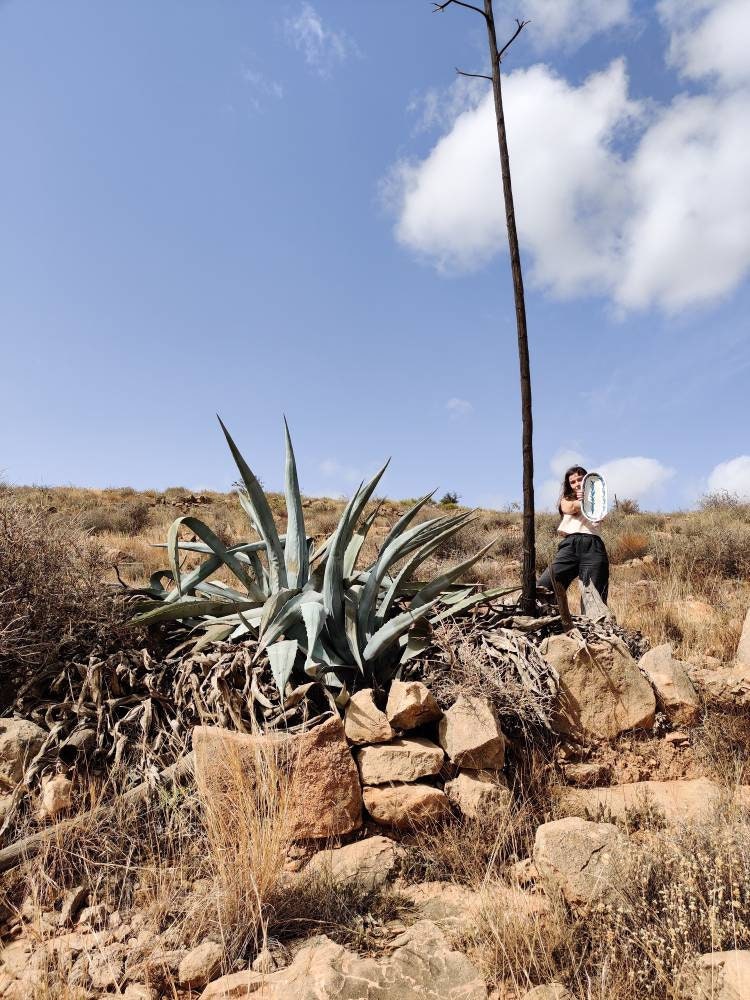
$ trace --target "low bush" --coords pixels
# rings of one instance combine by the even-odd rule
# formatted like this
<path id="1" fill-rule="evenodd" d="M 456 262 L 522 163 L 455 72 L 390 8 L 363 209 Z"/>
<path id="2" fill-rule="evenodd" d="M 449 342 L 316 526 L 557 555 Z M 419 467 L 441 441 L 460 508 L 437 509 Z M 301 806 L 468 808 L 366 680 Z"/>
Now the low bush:
<path id="1" fill-rule="evenodd" d="M 649 539 L 645 534 L 634 531 L 624 531 L 611 540 L 607 550 L 612 563 L 618 564 L 634 558 L 640 558 L 649 551 Z"/>
<path id="2" fill-rule="evenodd" d="M 81 526 L 92 534 L 110 533 L 134 536 L 143 532 L 150 520 L 150 508 L 148 504 L 142 501 L 137 500 L 109 506 L 86 508 L 81 514 L 80 521 Z"/>

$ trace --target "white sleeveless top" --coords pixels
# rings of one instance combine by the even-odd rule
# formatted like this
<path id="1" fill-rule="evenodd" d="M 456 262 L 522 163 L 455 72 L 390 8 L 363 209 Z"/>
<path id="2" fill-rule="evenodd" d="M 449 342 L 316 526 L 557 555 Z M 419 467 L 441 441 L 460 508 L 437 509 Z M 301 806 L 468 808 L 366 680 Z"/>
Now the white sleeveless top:
<path id="1" fill-rule="evenodd" d="M 598 524 L 591 521 L 581 513 L 575 514 L 563 514 L 561 522 L 557 530 L 559 534 L 566 535 L 577 533 L 596 535 L 601 535 L 600 529 Z"/>

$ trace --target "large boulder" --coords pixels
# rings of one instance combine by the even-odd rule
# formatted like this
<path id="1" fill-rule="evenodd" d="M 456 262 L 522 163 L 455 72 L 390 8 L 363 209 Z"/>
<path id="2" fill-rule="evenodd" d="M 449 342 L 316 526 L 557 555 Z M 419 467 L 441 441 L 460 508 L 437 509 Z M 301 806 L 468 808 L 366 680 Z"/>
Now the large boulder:
<path id="1" fill-rule="evenodd" d="M 372 689 L 368 688 L 357 692 L 351 697 L 346 707 L 345 720 L 345 733 L 350 742 L 357 744 L 379 743 L 386 742 L 392 738 L 394 734 L 386 716 L 375 704 Z"/>
<path id="2" fill-rule="evenodd" d="M 658 703 L 670 721 L 679 725 L 691 725 L 697 722 L 700 712 L 700 699 L 687 671 L 687 665 L 673 658 L 671 644 L 667 643 L 653 648 L 643 655 L 637 665 L 647 675 L 655 690 Z"/>
<path id="3" fill-rule="evenodd" d="M 647 810 L 656 810 L 658 816 L 668 823 L 692 822 L 713 814 L 727 794 L 719 784 L 706 777 L 688 780 L 656 781 L 642 781 L 608 787 L 586 789 L 565 787 L 558 788 L 556 792 L 556 807 L 558 811 L 579 815 L 602 816 L 625 820 L 629 814 L 642 813 Z M 750 786 L 738 786 L 731 795 L 736 804 L 744 806 L 750 801 Z"/>
<path id="4" fill-rule="evenodd" d="M 436 700 L 423 683 L 416 681 L 406 682 L 394 679 L 391 686 L 386 707 L 386 713 L 388 720 L 393 728 L 403 731 L 407 731 L 437 720 L 442 716 L 442 712 Z"/>
<path id="5" fill-rule="evenodd" d="M 585 643 L 569 635 L 552 635 L 542 644 L 541 651 L 545 659 L 559 672 L 560 684 L 552 727 L 559 733 L 610 739 L 625 731 L 633 729 L 650 729 L 654 724 L 656 704 L 653 690 L 622 640 L 617 637 L 601 641 Z"/>
<path id="6" fill-rule="evenodd" d="M 704 954 L 695 961 L 687 964 L 679 978 L 683 996 L 692 1000 L 748 1000 L 750 996 L 750 950 L 732 950 Z"/>
<path id="7" fill-rule="evenodd" d="M 298 952 L 291 966 L 265 976 L 250 970 L 223 977 L 209 985 L 201 995 L 201 1000 L 245 1000 L 256 996 L 265 1000 L 487 1000 L 487 988 L 479 973 L 466 956 L 451 949 L 440 929 L 430 921 L 420 920 L 394 940 L 392 953 L 379 959 L 357 955 L 324 936 L 314 937 Z"/>
<path id="8" fill-rule="evenodd" d="M 450 802 L 467 818 L 479 818 L 495 812 L 507 810 L 512 803 L 512 795 L 502 774 L 496 772 L 476 771 L 461 771 L 458 776 L 445 784 L 445 791 Z"/>
<path id="9" fill-rule="evenodd" d="M 329 878 L 337 884 L 357 883 L 367 888 L 372 888 L 383 885 L 395 872 L 406 852 L 402 847 L 389 838 L 381 836 L 372 836 L 335 849 L 324 850 L 314 855 L 304 872 L 304 876 Z"/>
<path id="10" fill-rule="evenodd" d="M 226 800 L 228 809 L 233 808 L 238 781 L 267 780 L 268 769 L 290 774 L 286 821 L 291 840 L 330 837 L 346 834 L 360 827 L 362 798 L 358 772 L 345 737 L 343 724 L 337 715 L 312 729 L 296 735 L 271 734 L 253 735 L 241 734 L 215 727 L 197 727 L 192 731 L 196 779 L 204 797 L 211 797 L 216 805 Z"/>
<path id="11" fill-rule="evenodd" d="M 388 786 L 363 787 L 364 804 L 369 814 L 377 823 L 398 829 L 407 830 L 440 822 L 450 814 L 450 802 L 442 790 L 428 785 L 418 784 L 395 783 Z"/>
<path id="12" fill-rule="evenodd" d="M 740 639 L 736 653 L 735 661 L 738 668 L 742 667 L 750 669 L 750 607 L 745 617 Z"/>
<path id="13" fill-rule="evenodd" d="M 363 784 L 368 785 L 386 784 L 392 782 L 408 782 L 439 774 L 444 762 L 444 754 L 441 748 L 428 739 L 412 737 L 395 740 L 387 744 L 365 747 L 356 752 L 356 761 Z"/>
<path id="14" fill-rule="evenodd" d="M 627 837 L 614 824 L 590 822 L 574 816 L 542 824 L 537 830 L 534 847 L 534 863 L 542 878 L 551 882 L 572 906 L 587 906 L 609 895 L 611 890 L 618 860 L 627 847 Z"/>
<path id="15" fill-rule="evenodd" d="M 453 705 L 445 713 L 439 724 L 439 742 L 452 762 L 462 768 L 478 770 L 501 770 L 504 764 L 505 739 L 494 711 L 488 700 L 479 696 L 461 694 Z"/>
<path id="16" fill-rule="evenodd" d="M 30 721 L 12 718 L 14 719 L 0 719 L 0 789 L 12 790 L 23 778 L 26 768 L 39 751 L 48 735 L 44 730 Z"/>

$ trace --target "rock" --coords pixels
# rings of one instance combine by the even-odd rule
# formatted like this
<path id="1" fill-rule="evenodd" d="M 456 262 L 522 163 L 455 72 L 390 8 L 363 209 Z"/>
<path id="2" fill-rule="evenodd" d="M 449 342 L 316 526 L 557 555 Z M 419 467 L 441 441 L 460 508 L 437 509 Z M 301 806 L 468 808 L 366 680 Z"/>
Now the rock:
<path id="1" fill-rule="evenodd" d="M 720 710 L 731 712 L 750 706 L 750 666 L 742 666 L 729 669 L 706 669 L 689 664 L 689 671 L 692 682 L 703 698 L 708 704 Z"/>
<path id="2" fill-rule="evenodd" d="M 94 929 L 101 929 L 106 925 L 108 918 L 108 911 L 105 903 L 99 903 L 85 908 L 80 913 L 78 919 L 79 924 L 86 925 Z"/>
<path id="3" fill-rule="evenodd" d="M 178 975 L 180 985 L 186 988 L 193 989 L 202 987 L 209 983 L 220 970 L 224 954 L 223 946 L 213 941 L 208 940 L 203 942 L 187 954 L 179 964 Z"/>
<path id="4" fill-rule="evenodd" d="M 738 667 L 744 667 L 750 669 L 750 607 L 745 617 L 742 630 L 741 635 L 736 653 L 735 662 Z"/>
<path id="5" fill-rule="evenodd" d="M 45 731 L 35 724 L 26 720 L 2 718 L 0 722 L 0 787 L 12 791 L 23 778 L 27 766 L 40 750 L 48 735 Z"/>
<path id="6" fill-rule="evenodd" d="M 398 680 L 394 680 L 391 686 L 386 707 L 386 715 L 391 726 L 396 729 L 406 731 L 436 720 L 442 717 L 442 712 L 436 700 L 423 683 L 417 681 L 405 682 Z"/>
<path id="7" fill-rule="evenodd" d="M 463 768 L 479 770 L 488 769 L 501 770 L 504 765 L 505 738 L 490 703 L 485 698 L 461 694 L 452 707 L 446 711 L 439 724 L 439 742 L 452 762 Z"/>
<path id="8" fill-rule="evenodd" d="M 673 659 L 671 644 L 667 643 L 653 648 L 642 656 L 638 664 L 641 670 L 645 672 L 655 689 L 658 703 L 670 721 L 679 725 L 691 725 L 698 721 L 700 713 L 700 700 L 686 669 L 687 665 L 678 660 Z"/>
<path id="9" fill-rule="evenodd" d="M 336 849 L 322 851 L 313 856 L 305 871 L 305 875 L 320 875 L 331 878 L 335 883 L 344 883 L 357 882 L 368 888 L 372 888 L 383 885 L 393 875 L 406 852 L 391 839 L 381 836 L 373 836 Z"/>
<path id="10" fill-rule="evenodd" d="M 569 784 L 580 787 L 592 787 L 608 784 L 611 779 L 611 770 L 608 765 L 601 763 L 587 763 L 582 762 L 569 764 L 564 767 L 565 779 Z"/>
<path id="11" fill-rule="evenodd" d="M 644 781 L 593 789 L 558 788 L 556 792 L 556 809 L 577 815 L 606 816 L 616 819 L 626 819 L 628 813 L 642 813 L 646 808 L 656 809 L 667 823 L 693 822 L 716 811 L 726 794 L 722 786 L 706 778 L 685 780 L 659 781 Z M 735 802 L 742 805 L 750 800 L 750 786 L 738 786 L 734 795 Z"/>
<path id="12" fill-rule="evenodd" d="M 512 794 L 503 775 L 496 772 L 476 771 L 461 771 L 455 779 L 446 782 L 445 791 L 450 802 L 465 816 L 471 818 L 479 818 L 501 810 L 507 810 L 512 802 Z"/>
<path id="13" fill-rule="evenodd" d="M 428 785 L 396 783 L 390 786 L 363 787 L 364 805 L 371 816 L 377 823 L 400 829 L 410 829 L 442 821 L 450 814 L 450 805 L 447 797 L 443 791 Z"/>
<path id="14" fill-rule="evenodd" d="M 614 637 L 610 641 L 590 642 L 585 645 L 569 635 L 552 635 L 541 645 L 541 653 L 560 675 L 560 688 L 552 727 L 559 733 L 610 739 L 629 729 L 649 729 L 654 725 L 656 702 L 651 686 L 621 639 Z"/>
<path id="15" fill-rule="evenodd" d="M 543 824 L 537 829 L 534 847 L 534 862 L 542 877 L 551 880 L 572 906 L 586 906 L 608 895 L 617 859 L 627 847 L 627 837 L 613 824 L 589 822 L 573 816 Z"/>
<path id="16" fill-rule="evenodd" d="M 432 922 L 422 920 L 416 923 L 393 942 L 394 952 L 379 959 L 358 956 L 324 936 L 313 938 L 298 952 L 291 966 L 267 976 L 248 971 L 226 976 L 210 984 L 201 995 L 201 1000 L 244 1000 L 257 994 L 265 1000 L 363 1000 L 370 998 L 380 1000 L 487 1000 L 487 989 L 479 973 L 466 956 L 450 948 L 443 934 Z"/>
<path id="17" fill-rule="evenodd" d="M 41 783 L 40 802 L 37 812 L 37 819 L 41 822 L 55 819 L 59 814 L 68 810 L 72 803 L 72 794 L 73 782 L 63 774 L 58 774 L 43 778 Z"/>
<path id="18" fill-rule="evenodd" d="M 106 947 L 88 956 L 88 969 L 91 985 L 96 989 L 106 990 L 119 986 L 124 978 L 124 965 L 125 949 L 120 943 Z"/>
<path id="19" fill-rule="evenodd" d="M 404 897 L 414 906 L 414 913 L 417 919 L 431 920 L 444 931 L 467 932 L 473 927 L 481 910 L 481 898 L 479 894 L 464 886 L 447 882 L 433 881 L 398 885 L 399 895 Z"/>
<path id="20" fill-rule="evenodd" d="M 438 774 L 443 766 L 444 754 L 441 748 L 428 739 L 410 738 L 397 739 L 388 744 L 365 747 L 356 752 L 356 759 L 362 783 L 366 785 L 375 785 L 393 782 L 412 782 L 420 778 Z"/>
<path id="21" fill-rule="evenodd" d="M 714 608 L 706 602 L 689 597 L 684 599 L 680 599 L 667 602 L 668 606 L 683 624 L 695 628 L 716 624 L 717 617 Z"/>
<path id="22" fill-rule="evenodd" d="M 214 804 L 226 803 L 231 811 L 238 771 L 245 773 L 250 781 L 276 753 L 291 766 L 294 776 L 290 798 L 288 822 L 290 839 L 322 838 L 347 834 L 361 826 L 361 790 L 358 772 L 346 741 L 343 724 L 337 715 L 306 732 L 292 736 L 266 734 L 257 736 L 236 733 L 214 727 L 196 727 L 193 731 L 196 779 L 204 797 L 214 797 Z"/>
<path id="23" fill-rule="evenodd" d="M 511 866 L 510 873 L 519 886 L 526 887 L 534 885 L 539 878 L 539 872 L 531 858 L 526 858 L 516 862 Z"/>
<path id="24" fill-rule="evenodd" d="M 750 996 L 750 950 L 733 950 L 703 954 L 697 961 L 687 964 L 680 977 L 684 995 L 692 1000 L 747 1000 Z"/>
<path id="25" fill-rule="evenodd" d="M 148 986 L 140 983 L 129 983 L 123 994 L 123 1000 L 157 1000 L 157 993 Z"/>
<path id="26" fill-rule="evenodd" d="M 372 689 L 368 688 L 357 692 L 350 699 L 346 707 L 345 720 L 345 734 L 349 741 L 356 744 L 381 743 L 389 741 L 394 735 L 386 715 L 375 704 Z"/>
<path id="27" fill-rule="evenodd" d="M 290 961 L 290 956 L 289 949 L 280 941 L 273 938 L 269 938 L 266 947 L 256 956 L 251 965 L 251 969 L 256 972 L 264 975 L 268 975 L 275 971 L 286 967 Z"/>
<path id="28" fill-rule="evenodd" d="M 521 1000 L 574 1000 L 573 996 L 564 985 L 557 983 L 546 984 L 548 985 L 537 986 L 524 994 Z"/>

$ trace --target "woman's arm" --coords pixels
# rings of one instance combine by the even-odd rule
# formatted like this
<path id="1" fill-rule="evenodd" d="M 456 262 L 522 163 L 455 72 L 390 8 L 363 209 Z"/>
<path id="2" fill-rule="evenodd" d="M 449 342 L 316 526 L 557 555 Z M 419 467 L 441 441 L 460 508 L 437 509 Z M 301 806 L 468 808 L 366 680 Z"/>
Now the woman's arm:
<path id="1" fill-rule="evenodd" d="M 581 509 L 581 501 L 578 499 L 574 500 L 562 499 L 560 503 L 560 508 L 563 514 L 568 514 L 570 515 L 580 513 Z"/>

